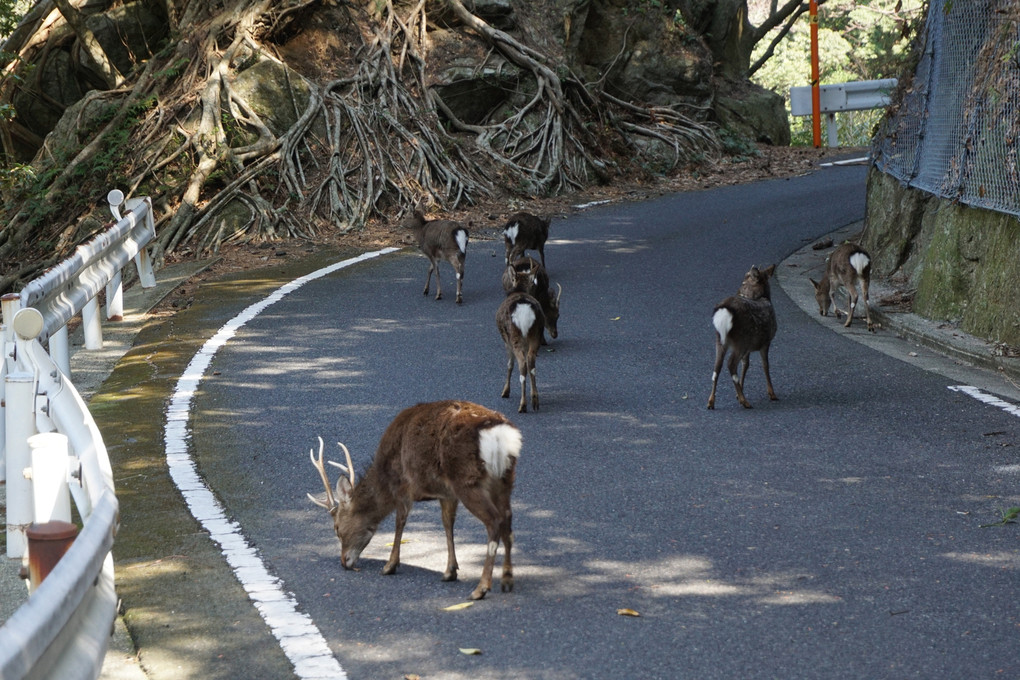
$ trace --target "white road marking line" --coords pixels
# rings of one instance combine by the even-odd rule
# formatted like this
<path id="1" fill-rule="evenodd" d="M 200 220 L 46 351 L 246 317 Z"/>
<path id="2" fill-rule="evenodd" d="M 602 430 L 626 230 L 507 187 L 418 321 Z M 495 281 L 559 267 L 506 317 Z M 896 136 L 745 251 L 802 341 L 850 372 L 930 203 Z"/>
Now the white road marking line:
<path id="1" fill-rule="evenodd" d="M 267 308 L 307 283 L 354 264 L 397 251 L 397 248 L 386 248 L 333 264 L 287 283 L 263 300 L 251 305 L 222 327 L 195 355 L 179 380 L 167 410 L 164 440 L 167 462 L 172 479 L 182 494 L 192 514 L 218 544 L 240 583 L 271 630 L 294 667 L 296 675 L 303 680 L 346 680 L 347 676 L 333 655 L 321 633 L 308 615 L 298 612 L 295 598 L 283 589 L 281 580 L 270 573 L 256 552 L 243 535 L 240 526 L 226 517 L 223 508 L 209 487 L 203 482 L 189 453 L 189 434 L 187 426 L 194 395 L 216 352 L 246 324 Z"/>
<path id="2" fill-rule="evenodd" d="M 950 390 L 966 394 L 986 404 L 1000 408 L 1010 414 L 1015 416 L 1020 417 L 1020 406 L 1005 401 L 972 386 L 959 385 L 947 386 Z"/>

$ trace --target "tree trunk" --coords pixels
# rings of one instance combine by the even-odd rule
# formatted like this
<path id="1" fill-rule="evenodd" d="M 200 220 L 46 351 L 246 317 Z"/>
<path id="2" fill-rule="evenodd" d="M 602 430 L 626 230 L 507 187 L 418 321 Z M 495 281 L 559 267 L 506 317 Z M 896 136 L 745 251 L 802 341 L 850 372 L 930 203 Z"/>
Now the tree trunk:
<path id="1" fill-rule="evenodd" d="M 119 87 L 124 81 L 123 77 L 109 58 L 91 30 L 87 26 L 80 12 L 72 6 L 69 0 L 53 0 L 61 14 L 68 23 L 95 64 L 101 77 L 109 90 Z"/>
<path id="2" fill-rule="evenodd" d="M 787 0 L 781 4 L 776 0 L 772 0 L 770 13 L 760 25 L 756 26 L 750 22 L 747 0 L 675 0 L 671 6 L 679 10 L 685 21 L 703 37 L 712 54 L 715 74 L 725 79 L 736 81 L 747 81 L 751 73 L 751 58 L 757 44 L 773 29 L 785 23 L 784 35 L 792 22 L 806 11 L 806 4 L 799 0 Z M 824 4 L 825 0 L 819 0 L 818 5 Z"/>

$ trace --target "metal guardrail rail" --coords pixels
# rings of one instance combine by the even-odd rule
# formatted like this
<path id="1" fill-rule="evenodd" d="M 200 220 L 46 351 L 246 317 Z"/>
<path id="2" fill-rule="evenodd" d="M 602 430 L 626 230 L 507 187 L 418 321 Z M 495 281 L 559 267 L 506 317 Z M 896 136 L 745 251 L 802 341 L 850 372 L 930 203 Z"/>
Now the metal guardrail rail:
<path id="1" fill-rule="evenodd" d="M 116 612 L 112 548 L 119 521 L 112 471 L 103 439 L 85 403 L 70 380 L 67 322 L 81 312 L 87 350 L 102 348 L 97 296 L 105 287 L 108 319 L 123 315 L 122 269 L 134 259 L 142 287 L 156 285 L 145 247 L 155 234 L 151 203 L 147 198 L 125 202 L 122 192 L 112 191 L 107 198 L 117 223 L 78 248 L 72 256 L 25 286 L 19 294 L 4 295 L 2 302 L 0 381 L 0 481 L 7 480 L 7 558 L 27 560 L 29 527 L 53 520 L 71 521 L 68 497 L 72 498 L 83 527 L 62 557 L 0 630 L 0 678 L 11 680 L 26 678 L 98 678 L 102 667 Z M 122 203 L 128 209 L 124 217 L 119 213 Z M 48 340 L 49 352 L 42 346 Z"/>
<path id="2" fill-rule="evenodd" d="M 819 86 L 820 112 L 826 115 L 827 142 L 829 147 L 838 147 L 838 128 L 835 113 L 888 107 L 891 100 L 891 94 L 897 84 L 897 78 L 887 79 L 846 82 Z M 811 86 L 790 87 L 791 116 L 813 116 Z"/>

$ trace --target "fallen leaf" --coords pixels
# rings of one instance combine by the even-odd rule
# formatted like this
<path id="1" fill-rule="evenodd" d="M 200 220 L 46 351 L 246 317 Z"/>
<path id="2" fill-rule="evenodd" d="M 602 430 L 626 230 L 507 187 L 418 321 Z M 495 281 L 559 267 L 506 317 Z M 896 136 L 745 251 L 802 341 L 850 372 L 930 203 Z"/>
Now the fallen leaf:
<path id="1" fill-rule="evenodd" d="M 443 608 L 442 611 L 456 611 L 465 609 L 472 606 L 475 603 L 472 601 L 466 601 L 461 603 L 456 604 Z"/>
<path id="2" fill-rule="evenodd" d="M 621 319 L 621 317 L 619 316 L 612 318 L 609 320 L 616 321 L 617 321 Z"/>
<path id="3" fill-rule="evenodd" d="M 404 676 L 404 680 L 420 680 L 420 676 L 417 674 L 407 674 Z"/>
<path id="4" fill-rule="evenodd" d="M 639 617 L 641 616 L 640 613 L 632 609 L 626 608 L 622 608 L 617 610 L 617 614 L 622 616 Z"/>
<path id="5" fill-rule="evenodd" d="M 460 648 L 459 650 L 462 654 L 469 655 L 482 655 L 482 650 L 475 648 Z"/>
<path id="6" fill-rule="evenodd" d="M 410 542 L 410 540 L 408 539 L 402 539 L 400 542 L 401 545 L 405 544 Z M 385 544 L 387 547 L 391 547 L 395 544 L 393 542 L 389 542 Z"/>

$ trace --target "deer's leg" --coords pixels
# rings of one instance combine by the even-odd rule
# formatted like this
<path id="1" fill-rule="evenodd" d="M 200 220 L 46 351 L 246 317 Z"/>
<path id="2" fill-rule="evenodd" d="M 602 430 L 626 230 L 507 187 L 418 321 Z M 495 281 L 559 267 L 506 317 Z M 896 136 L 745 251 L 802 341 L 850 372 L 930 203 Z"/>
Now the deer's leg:
<path id="1" fill-rule="evenodd" d="M 739 403 L 745 408 L 752 408 L 752 406 L 745 396 L 743 389 L 743 380 L 746 376 L 746 372 L 749 365 L 749 356 L 746 352 L 741 358 L 735 350 L 731 355 L 728 365 L 731 376 Z M 737 370 L 739 365 L 742 361 L 743 365 L 743 376 L 738 378 Z"/>
<path id="2" fill-rule="evenodd" d="M 843 327 L 850 327 L 854 315 L 858 300 L 858 295 L 856 285 L 847 286 L 848 303 L 849 307 L 847 313 L 847 319 Z"/>
<path id="3" fill-rule="evenodd" d="M 387 575 L 391 575 L 395 573 L 400 561 L 399 557 L 402 534 L 411 506 L 410 502 L 399 502 L 396 508 L 394 540 L 390 556 L 383 569 L 383 574 Z"/>
<path id="4" fill-rule="evenodd" d="M 870 314 L 869 287 L 870 283 L 869 278 L 863 277 L 859 280 L 861 281 L 862 296 L 868 330 L 870 332 L 876 332 Z"/>
<path id="5" fill-rule="evenodd" d="M 458 304 L 462 303 L 462 285 L 464 273 L 464 258 L 462 254 L 453 257 L 451 260 L 455 270 L 456 280 L 456 301 Z"/>
<path id="6" fill-rule="evenodd" d="M 514 583 L 512 570 L 511 553 L 513 543 L 512 520 L 512 512 L 510 508 L 509 497 L 507 493 L 505 504 L 505 509 L 503 513 L 503 520 L 500 525 L 500 537 L 503 543 L 505 552 L 501 580 L 501 592 L 509 592 L 513 590 Z"/>
<path id="7" fill-rule="evenodd" d="M 436 301 L 442 299 L 441 282 L 439 260 L 437 259 L 434 263 L 435 276 L 436 280 L 436 288 L 437 292 L 435 297 Z"/>
<path id="8" fill-rule="evenodd" d="M 512 353 L 508 352 L 507 372 L 506 381 L 501 396 L 503 398 L 508 398 L 510 394 L 510 384 L 515 361 Z"/>
<path id="9" fill-rule="evenodd" d="M 429 294 L 431 279 L 436 263 L 430 259 L 429 269 L 428 269 L 425 287 L 422 294 L 427 296 Z M 437 283 L 438 281 L 438 271 L 437 273 Z"/>
<path id="10" fill-rule="evenodd" d="M 712 387 L 708 402 L 707 409 L 714 409 L 716 394 L 718 377 L 723 364 L 726 348 L 719 340 L 716 335 L 716 354 L 712 379 Z"/>
<path id="11" fill-rule="evenodd" d="M 515 349 L 514 352 L 519 372 L 519 378 L 521 393 L 518 412 L 523 413 L 527 412 L 526 393 L 526 377 L 528 370 L 528 364 L 527 359 L 520 350 Z"/>
<path id="12" fill-rule="evenodd" d="M 536 365 L 535 358 L 533 355 L 528 362 L 529 366 L 529 371 L 531 386 L 531 397 L 532 407 L 535 411 L 539 410 L 539 394 L 537 389 L 536 376 Z"/>
<path id="13" fill-rule="evenodd" d="M 443 525 L 445 529 L 448 553 L 448 562 L 442 578 L 443 581 L 456 581 L 459 566 L 455 555 L 454 536 L 454 526 L 456 515 L 458 502 L 455 497 L 454 499 L 440 499 Z"/>
<path id="14" fill-rule="evenodd" d="M 473 488 L 457 494 L 465 507 L 485 524 L 488 540 L 485 560 L 481 578 L 477 586 L 468 597 L 472 600 L 478 600 L 484 598 L 485 594 L 491 590 L 492 576 L 503 520 L 501 514 L 491 498 L 485 492 L 478 488 Z"/>
<path id="15" fill-rule="evenodd" d="M 779 399 L 778 398 L 775 393 L 772 385 L 770 376 L 768 355 L 769 349 L 769 345 L 766 344 L 760 351 L 760 355 L 762 360 L 763 368 L 766 380 L 768 395 L 770 399 L 774 401 Z"/>

